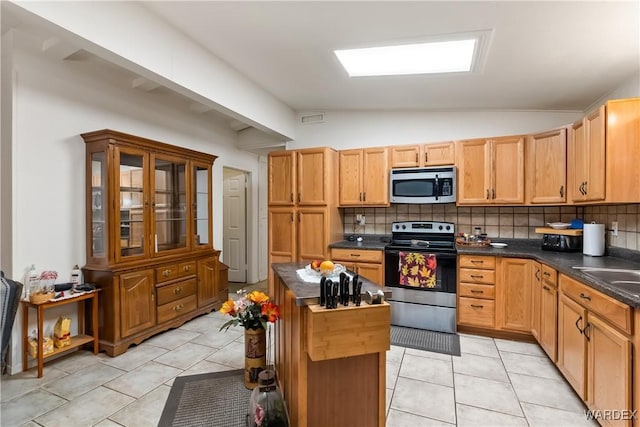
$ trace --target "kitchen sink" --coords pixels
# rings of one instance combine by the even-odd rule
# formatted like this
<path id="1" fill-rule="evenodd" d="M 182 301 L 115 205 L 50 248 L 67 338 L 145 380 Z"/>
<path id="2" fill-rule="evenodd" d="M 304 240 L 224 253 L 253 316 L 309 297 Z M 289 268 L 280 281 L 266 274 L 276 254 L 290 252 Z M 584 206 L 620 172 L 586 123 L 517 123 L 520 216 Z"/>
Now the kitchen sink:
<path id="1" fill-rule="evenodd" d="M 586 275 L 599 279 L 631 292 L 640 292 L 640 270 L 628 269 L 606 268 L 579 266 L 574 266 L 573 268 L 581 271 Z"/>

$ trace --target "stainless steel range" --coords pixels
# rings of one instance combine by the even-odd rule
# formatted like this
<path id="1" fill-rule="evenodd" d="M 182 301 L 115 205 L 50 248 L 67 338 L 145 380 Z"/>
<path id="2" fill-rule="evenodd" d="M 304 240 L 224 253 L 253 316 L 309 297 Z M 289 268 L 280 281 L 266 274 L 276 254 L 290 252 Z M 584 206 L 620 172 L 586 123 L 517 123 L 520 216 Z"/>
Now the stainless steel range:
<path id="1" fill-rule="evenodd" d="M 391 227 L 392 241 L 385 248 L 385 285 L 393 288 L 392 295 L 388 300 L 391 305 L 391 324 L 396 325 L 452 333 L 456 333 L 456 281 L 457 277 L 456 262 L 455 233 L 454 223 L 426 221 L 393 222 Z"/>

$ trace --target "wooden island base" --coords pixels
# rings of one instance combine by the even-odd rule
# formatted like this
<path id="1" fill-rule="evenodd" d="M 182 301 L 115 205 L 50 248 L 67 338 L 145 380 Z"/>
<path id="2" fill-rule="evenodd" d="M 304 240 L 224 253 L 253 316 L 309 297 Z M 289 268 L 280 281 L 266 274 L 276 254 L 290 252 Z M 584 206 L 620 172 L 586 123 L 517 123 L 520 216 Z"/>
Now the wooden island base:
<path id="1" fill-rule="evenodd" d="M 388 303 L 370 305 L 365 302 L 357 308 L 353 303 L 334 309 L 327 309 L 316 304 L 306 305 L 290 286 L 291 275 L 283 279 L 274 264 L 274 300 L 279 305 L 282 318 L 275 325 L 275 365 L 282 390 L 287 403 L 292 426 L 303 427 L 346 426 L 381 427 L 385 425 L 386 392 L 386 351 L 390 349 L 390 307 Z"/>

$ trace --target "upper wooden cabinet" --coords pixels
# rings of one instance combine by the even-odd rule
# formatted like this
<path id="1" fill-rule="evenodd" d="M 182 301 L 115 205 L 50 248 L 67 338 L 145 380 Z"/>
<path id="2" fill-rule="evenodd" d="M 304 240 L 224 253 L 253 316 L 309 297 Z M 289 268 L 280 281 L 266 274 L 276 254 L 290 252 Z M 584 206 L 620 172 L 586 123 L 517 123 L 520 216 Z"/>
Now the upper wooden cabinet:
<path id="1" fill-rule="evenodd" d="M 606 122 L 605 105 L 587 115 L 581 120 L 573 124 L 569 147 L 569 168 L 571 175 L 571 197 L 574 202 L 597 201 L 605 199 L 605 130 Z"/>
<path id="2" fill-rule="evenodd" d="M 123 262 L 143 261 L 152 257 L 160 257 L 187 253 L 193 250 L 212 249 L 211 165 L 217 157 L 113 131 L 105 130 L 82 135 L 86 142 L 87 260 L 89 265 L 111 265 Z"/>
<path id="3" fill-rule="evenodd" d="M 567 158 L 567 130 L 562 128 L 540 134 L 528 136 L 526 144 L 526 184 L 527 202 L 533 204 L 557 204 L 566 202 L 567 184 L 566 180 Z"/>
<path id="4" fill-rule="evenodd" d="M 384 148 L 376 148 L 345 150 L 339 152 L 339 206 L 389 206 L 388 149 Z"/>
<path id="5" fill-rule="evenodd" d="M 269 205 L 274 206 L 314 205 L 324 206 L 330 203 L 330 197 L 336 192 L 330 185 L 328 174 L 327 159 L 328 153 L 335 151 L 328 148 L 315 148 L 293 151 L 285 151 L 273 152 L 269 154 Z"/>
<path id="6" fill-rule="evenodd" d="M 390 168 L 415 167 L 427 166 L 452 165 L 455 163 L 455 148 L 453 142 L 442 142 L 444 143 L 398 146 L 390 147 Z"/>
<path id="7" fill-rule="evenodd" d="M 457 205 L 515 204 L 524 204 L 524 136 L 512 136 L 492 139 L 481 139 L 461 141 L 457 142 L 456 155 L 458 174 L 458 186 Z"/>
<path id="8" fill-rule="evenodd" d="M 606 142 L 606 202 L 619 203 L 640 203 L 640 185 L 634 184 L 640 182 L 640 98 L 629 98 L 631 99 L 612 100 L 606 103 L 606 130 L 605 134 Z"/>

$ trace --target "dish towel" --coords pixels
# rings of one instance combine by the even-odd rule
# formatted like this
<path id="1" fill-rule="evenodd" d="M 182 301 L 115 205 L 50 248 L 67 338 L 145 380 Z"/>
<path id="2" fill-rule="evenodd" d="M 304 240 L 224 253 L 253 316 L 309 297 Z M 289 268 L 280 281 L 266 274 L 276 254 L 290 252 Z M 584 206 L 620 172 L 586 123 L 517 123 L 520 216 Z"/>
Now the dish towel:
<path id="1" fill-rule="evenodd" d="M 400 285 L 407 286 L 427 288 L 436 288 L 436 275 L 437 263 L 435 254 L 429 254 L 410 252 L 401 252 L 399 254 L 399 259 Z"/>

